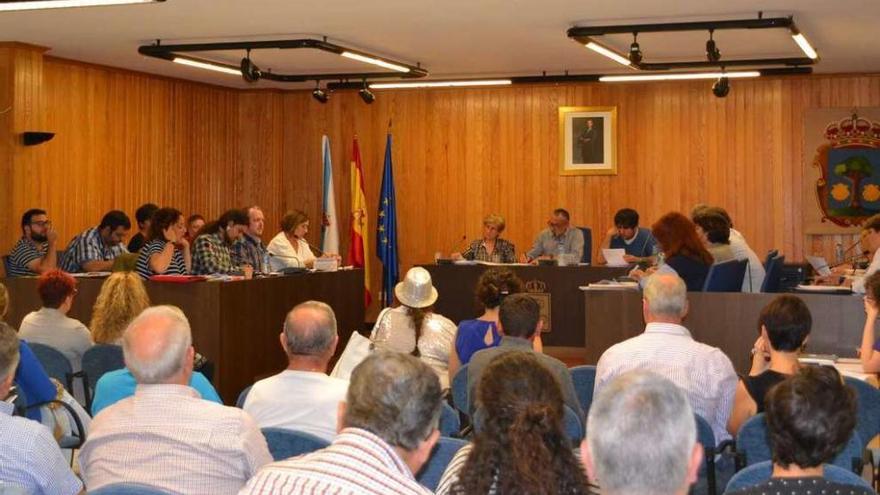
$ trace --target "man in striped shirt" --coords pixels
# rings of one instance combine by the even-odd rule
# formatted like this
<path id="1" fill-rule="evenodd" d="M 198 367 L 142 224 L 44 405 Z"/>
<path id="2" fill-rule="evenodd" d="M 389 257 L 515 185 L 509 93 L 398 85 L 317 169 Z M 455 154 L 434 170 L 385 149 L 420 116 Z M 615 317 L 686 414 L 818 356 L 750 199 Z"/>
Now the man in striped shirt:
<path id="1" fill-rule="evenodd" d="M 668 379 L 684 390 L 695 412 L 701 416 L 711 425 L 717 442 L 730 438 L 726 426 L 731 413 L 738 379 L 730 360 L 720 349 L 695 341 L 688 330 L 681 324 L 688 311 L 687 293 L 684 281 L 675 274 L 658 272 L 647 279 L 643 297 L 643 315 L 647 324 L 644 333 L 614 345 L 604 352 L 598 361 L 595 388 L 596 395 L 614 378 L 630 370 L 637 369 L 652 371 Z"/>
<path id="2" fill-rule="evenodd" d="M 239 494 L 283 495 L 288 494 L 387 495 L 423 495 L 432 493 L 416 481 L 414 476 L 428 459 L 439 436 L 437 428 L 442 398 L 439 381 L 435 373 L 417 358 L 406 354 L 390 352 L 378 352 L 371 355 L 354 369 L 345 402 L 340 403 L 341 430 L 331 445 L 319 451 L 265 466 Z"/>
<path id="3" fill-rule="evenodd" d="M 131 227 L 130 219 L 123 211 L 113 210 L 104 215 L 99 226 L 88 229 L 72 239 L 65 252 L 61 266 L 64 271 L 71 273 L 110 271 L 117 256 L 128 253 L 123 241 Z"/>
<path id="4" fill-rule="evenodd" d="M 57 233 L 52 227 L 45 210 L 39 209 L 29 209 L 23 215 L 21 221 L 22 236 L 16 244 L 10 253 L 7 268 L 7 277 L 34 276 L 56 268 L 57 263 L 56 256 L 56 249 Z"/>

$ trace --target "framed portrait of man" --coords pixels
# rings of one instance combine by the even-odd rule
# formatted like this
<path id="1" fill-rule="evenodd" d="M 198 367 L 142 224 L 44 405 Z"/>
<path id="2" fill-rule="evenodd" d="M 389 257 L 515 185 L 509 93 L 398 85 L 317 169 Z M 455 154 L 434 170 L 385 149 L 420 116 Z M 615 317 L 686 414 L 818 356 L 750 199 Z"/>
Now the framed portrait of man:
<path id="1" fill-rule="evenodd" d="M 560 175 L 617 175 L 617 107 L 559 107 Z"/>

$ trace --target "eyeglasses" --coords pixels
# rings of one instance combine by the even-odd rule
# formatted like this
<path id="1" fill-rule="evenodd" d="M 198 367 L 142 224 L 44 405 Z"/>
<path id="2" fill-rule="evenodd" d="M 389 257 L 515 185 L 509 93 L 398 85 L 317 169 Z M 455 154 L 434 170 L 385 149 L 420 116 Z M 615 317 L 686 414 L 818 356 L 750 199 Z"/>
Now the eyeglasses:
<path id="1" fill-rule="evenodd" d="M 45 227 L 51 225 L 51 221 L 49 220 L 45 220 L 47 221 L 35 221 L 31 222 L 31 225 L 35 225 L 41 227 Z"/>

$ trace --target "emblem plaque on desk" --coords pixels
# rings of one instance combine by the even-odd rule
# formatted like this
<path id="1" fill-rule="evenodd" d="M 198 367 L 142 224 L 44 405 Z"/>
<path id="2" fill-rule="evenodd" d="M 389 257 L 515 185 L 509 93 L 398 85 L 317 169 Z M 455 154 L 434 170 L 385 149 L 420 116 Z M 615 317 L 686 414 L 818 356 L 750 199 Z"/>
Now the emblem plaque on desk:
<path id="1" fill-rule="evenodd" d="M 540 310 L 540 317 L 543 323 L 542 333 L 548 333 L 552 330 L 551 319 L 551 295 L 547 290 L 547 283 L 534 279 L 526 282 L 525 287 L 529 296 L 539 304 Z"/>

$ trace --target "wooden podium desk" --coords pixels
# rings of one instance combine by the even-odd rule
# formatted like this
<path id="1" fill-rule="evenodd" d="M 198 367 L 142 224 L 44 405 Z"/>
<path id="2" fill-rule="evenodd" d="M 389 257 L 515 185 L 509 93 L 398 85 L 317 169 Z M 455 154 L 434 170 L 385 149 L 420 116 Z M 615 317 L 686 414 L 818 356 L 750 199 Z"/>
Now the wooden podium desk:
<path id="1" fill-rule="evenodd" d="M 341 352 L 351 333 L 362 326 L 364 319 L 363 270 L 336 271 L 230 282 L 200 282 L 184 284 L 145 282 L 152 304 L 171 304 L 181 308 L 190 322 L 195 349 L 215 363 L 214 384 L 226 404 L 234 404 L 239 392 L 257 379 L 279 372 L 287 365 L 279 340 L 285 316 L 292 307 L 307 300 L 317 300 L 328 303 L 335 311 L 340 339 L 337 353 Z M 36 290 L 37 278 L 1 279 L 10 291 L 11 309 L 6 321 L 17 329 L 24 315 L 42 306 Z M 78 294 L 69 315 L 89 326 L 93 306 L 104 279 L 78 278 Z"/>
<path id="2" fill-rule="evenodd" d="M 758 319 L 761 309 L 779 294 L 725 293 L 688 292 L 689 311 L 684 323 L 696 340 L 721 349 L 731 360 L 738 373 L 747 373 L 750 367 L 750 351 L 758 335 Z M 584 337 L 587 364 L 596 364 L 602 353 L 612 345 L 644 332 L 641 293 L 629 290 L 587 290 L 581 296 L 584 301 Z M 804 300 L 810 310 L 813 324 L 805 352 L 835 354 L 841 357 L 854 357 L 860 344 L 865 318 L 862 298 L 851 295 L 793 294 Z"/>
<path id="3" fill-rule="evenodd" d="M 583 330 L 584 312 L 583 297 L 578 287 L 602 280 L 627 275 L 628 268 L 596 266 L 570 266 L 564 267 L 540 265 L 536 266 L 508 265 L 510 269 L 525 283 L 526 289 L 542 305 L 542 316 L 548 316 L 549 332 L 542 334 L 543 344 L 547 346 L 580 349 L 584 347 L 584 334 Z M 435 311 L 457 323 L 462 320 L 475 318 L 483 313 L 474 295 L 479 276 L 490 266 L 480 264 L 470 265 L 452 265 L 421 265 L 431 273 L 433 283 L 439 293 Z"/>

